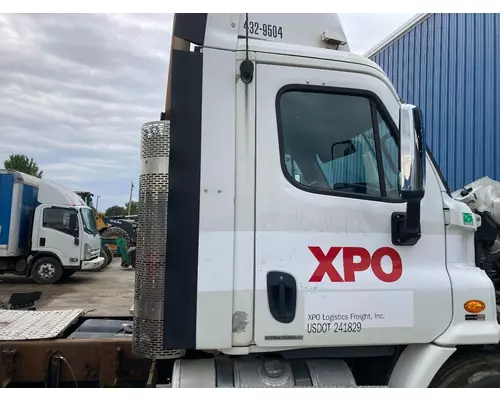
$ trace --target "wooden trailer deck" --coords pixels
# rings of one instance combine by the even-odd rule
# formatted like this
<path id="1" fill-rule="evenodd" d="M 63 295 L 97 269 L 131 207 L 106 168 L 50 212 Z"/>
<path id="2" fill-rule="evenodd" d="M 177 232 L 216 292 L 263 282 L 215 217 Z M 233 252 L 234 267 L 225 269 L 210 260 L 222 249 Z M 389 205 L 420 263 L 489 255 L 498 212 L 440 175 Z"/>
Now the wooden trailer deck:
<path id="1" fill-rule="evenodd" d="M 0 302 L 7 303 L 12 293 L 42 291 L 41 298 L 35 304 L 36 310 L 50 310 L 72 308 L 77 309 L 84 308 L 87 316 L 129 316 L 129 310 L 133 304 L 135 271 L 131 267 L 125 268 L 120 267 L 120 258 L 115 258 L 113 262 L 101 272 L 77 272 L 72 277 L 53 285 L 40 285 L 22 277 L 11 275 L 0 275 Z"/>

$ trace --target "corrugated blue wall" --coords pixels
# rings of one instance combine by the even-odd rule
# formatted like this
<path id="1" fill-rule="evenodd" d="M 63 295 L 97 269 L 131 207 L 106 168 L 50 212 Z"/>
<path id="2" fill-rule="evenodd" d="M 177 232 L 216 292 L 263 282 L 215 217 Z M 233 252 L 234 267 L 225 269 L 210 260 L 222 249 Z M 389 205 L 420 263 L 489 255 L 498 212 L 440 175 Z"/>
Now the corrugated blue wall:
<path id="1" fill-rule="evenodd" d="M 433 14 L 397 41 L 371 58 L 384 69 L 404 101 L 418 105 L 423 111 L 428 144 L 443 172 L 452 191 L 485 175 L 500 181 L 500 14 Z"/>

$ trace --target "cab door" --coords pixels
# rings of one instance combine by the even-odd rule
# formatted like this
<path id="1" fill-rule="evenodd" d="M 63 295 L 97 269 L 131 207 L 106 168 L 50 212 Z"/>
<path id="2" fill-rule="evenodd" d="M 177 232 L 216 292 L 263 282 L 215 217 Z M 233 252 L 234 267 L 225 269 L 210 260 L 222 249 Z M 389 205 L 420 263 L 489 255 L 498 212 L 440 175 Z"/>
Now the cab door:
<path id="1" fill-rule="evenodd" d="M 32 248 L 36 251 L 41 251 L 54 254 L 59 258 L 63 266 L 79 266 L 83 256 L 80 241 L 82 227 L 79 222 L 80 220 L 77 209 L 55 206 L 46 205 L 48 206 L 39 206 L 36 211 L 35 218 L 38 229 L 34 230 Z"/>
<path id="2" fill-rule="evenodd" d="M 421 204 L 421 237 L 415 245 L 399 246 L 391 241 L 391 221 L 393 213 L 405 211 L 406 207 L 397 194 L 398 163 L 397 130 L 399 105 L 394 95 L 382 80 L 368 74 L 259 64 L 256 68 L 256 138 L 257 148 L 256 177 L 255 342 L 259 347 L 335 346 L 417 343 L 430 342 L 446 329 L 451 320 L 451 288 L 445 265 L 445 236 L 441 194 L 431 169 L 427 168 L 426 194 Z"/>

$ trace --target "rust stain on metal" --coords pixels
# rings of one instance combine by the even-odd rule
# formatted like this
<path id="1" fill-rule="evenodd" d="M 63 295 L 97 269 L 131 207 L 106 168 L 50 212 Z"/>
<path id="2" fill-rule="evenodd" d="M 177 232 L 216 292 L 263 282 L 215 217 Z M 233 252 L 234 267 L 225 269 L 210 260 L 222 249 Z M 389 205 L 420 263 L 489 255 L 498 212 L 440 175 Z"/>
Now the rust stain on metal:
<path id="1" fill-rule="evenodd" d="M 7 341 L 2 343 L 0 363 L 0 376 L 2 384 L 8 380 L 7 384 L 11 383 L 16 384 L 26 382 L 44 382 L 46 377 L 48 361 L 53 354 L 59 354 L 65 358 L 73 371 L 78 382 L 98 382 L 102 386 L 114 386 L 117 381 L 147 381 L 152 360 L 137 358 L 132 354 L 132 342 L 130 338 L 98 340 L 90 339 L 64 339 L 29 341 Z M 73 376 L 69 368 L 62 367 L 60 371 L 59 382 L 74 382 Z"/>
<path id="2" fill-rule="evenodd" d="M 118 370 L 120 358 L 121 348 L 116 346 L 112 343 L 104 343 L 101 347 L 101 355 L 100 370 L 99 381 L 101 387 L 112 387 L 116 386 L 117 381 L 118 377 Z"/>
<path id="3" fill-rule="evenodd" d="M 11 381 L 12 373 L 14 369 L 14 359 L 17 351 L 11 349 L 7 349 L 0 345 L 0 382 L 1 388 L 5 388 Z"/>

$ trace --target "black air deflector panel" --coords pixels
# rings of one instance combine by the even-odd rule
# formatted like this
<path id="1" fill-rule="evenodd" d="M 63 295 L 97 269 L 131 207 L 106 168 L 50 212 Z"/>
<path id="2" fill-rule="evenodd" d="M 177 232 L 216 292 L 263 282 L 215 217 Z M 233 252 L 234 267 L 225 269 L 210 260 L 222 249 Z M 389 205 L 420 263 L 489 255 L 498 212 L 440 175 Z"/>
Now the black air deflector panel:
<path id="1" fill-rule="evenodd" d="M 200 185 L 202 93 L 202 81 L 203 55 L 199 53 L 174 50 L 172 57 L 171 106 L 170 139 L 169 186 L 165 283 L 164 306 L 164 349 L 194 349 L 196 344 L 197 285 L 198 269 L 198 244 L 199 222 Z"/>
<path id="2" fill-rule="evenodd" d="M 206 27 L 207 23 L 207 13 L 177 13 L 176 16 L 174 31 L 174 36 L 178 37 L 187 41 L 201 46 L 204 44 Z"/>

